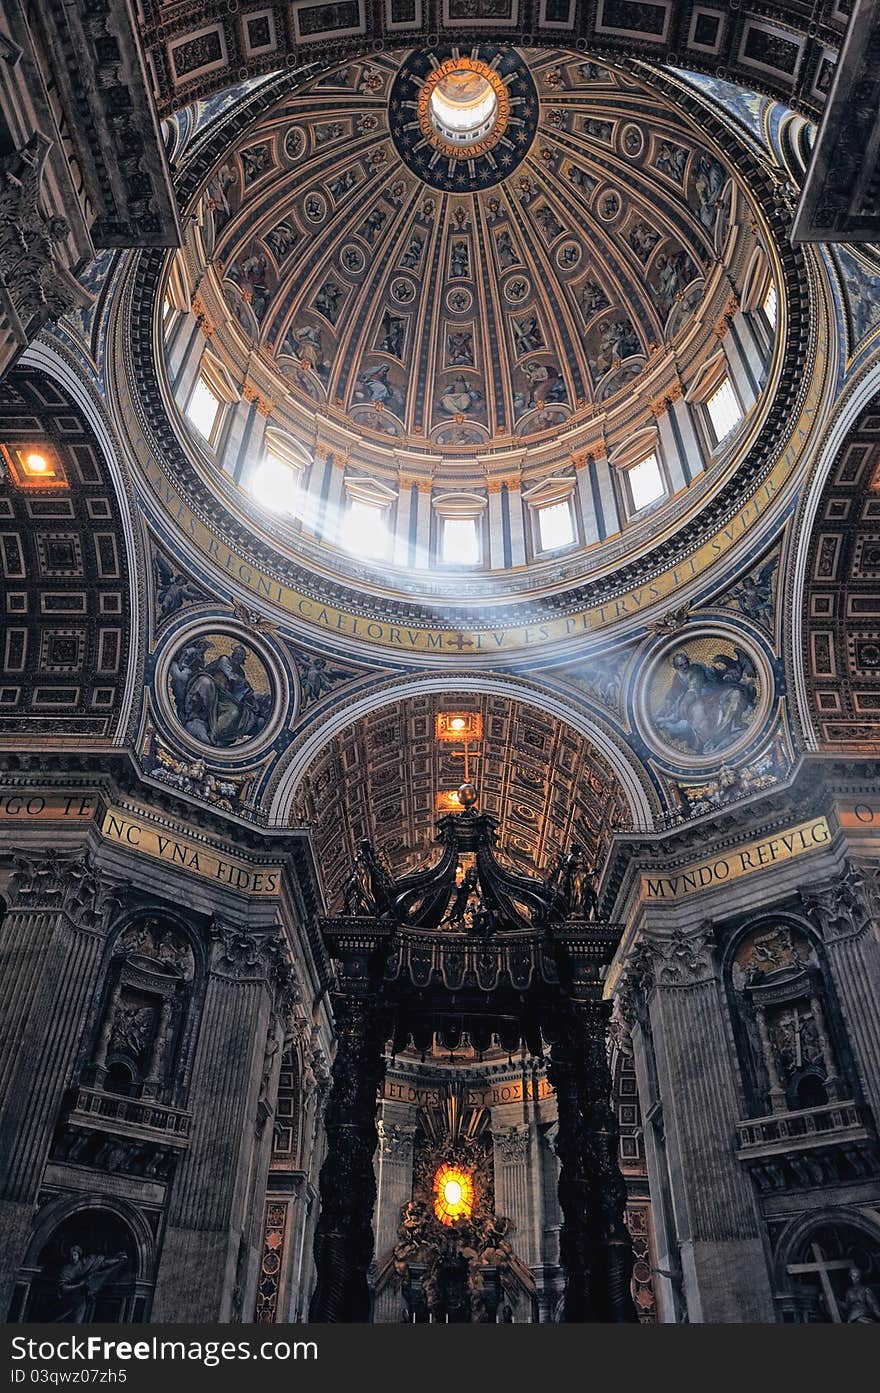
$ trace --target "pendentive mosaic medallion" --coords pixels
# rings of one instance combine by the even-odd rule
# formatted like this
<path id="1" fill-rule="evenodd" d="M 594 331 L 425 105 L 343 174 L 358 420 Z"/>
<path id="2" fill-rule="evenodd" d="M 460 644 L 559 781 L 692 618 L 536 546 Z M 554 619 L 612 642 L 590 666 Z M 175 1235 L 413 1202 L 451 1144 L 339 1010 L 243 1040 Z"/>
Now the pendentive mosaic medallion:
<path id="1" fill-rule="evenodd" d="M 171 706 L 183 730 L 194 740 L 217 749 L 229 749 L 255 741 L 265 730 L 275 707 L 275 685 L 265 662 L 255 650 L 234 635 L 212 632 L 186 638 L 175 651 L 168 666 L 167 681 Z"/>
<path id="2" fill-rule="evenodd" d="M 765 713 L 769 698 L 770 679 L 758 654 L 736 636 L 703 632 L 681 637 L 667 645 L 647 669 L 639 704 L 641 721 L 652 744 L 684 763 L 696 760 L 718 759 L 744 744 Z"/>

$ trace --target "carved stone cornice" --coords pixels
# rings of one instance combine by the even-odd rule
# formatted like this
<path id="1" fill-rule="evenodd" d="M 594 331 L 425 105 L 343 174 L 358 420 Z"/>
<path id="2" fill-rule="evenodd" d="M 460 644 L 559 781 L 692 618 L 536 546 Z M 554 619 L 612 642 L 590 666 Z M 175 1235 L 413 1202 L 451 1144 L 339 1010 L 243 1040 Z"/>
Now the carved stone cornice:
<path id="1" fill-rule="evenodd" d="M 808 917 L 826 941 L 833 941 L 860 936 L 869 926 L 872 918 L 869 897 L 871 890 L 861 870 L 847 862 L 840 875 L 822 885 L 801 892 L 801 901 Z M 876 871 L 873 875 L 876 884 Z"/>
<path id="2" fill-rule="evenodd" d="M 44 79 L 56 83 L 55 99 L 76 134 L 81 175 L 95 215 L 90 234 L 96 247 L 177 246 L 180 241 L 179 219 L 152 98 L 148 87 L 134 7 L 119 4 L 114 0 L 90 0 L 84 5 L 70 5 L 61 0 L 42 0 L 39 9 L 40 26 L 45 34 L 45 50 L 35 55 L 41 67 L 47 54 L 51 67 Z"/>
<path id="3" fill-rule="evenodd" d="M 58 252 L 71 231 L 66 218 L 60 215 L 45 217 L 40 209 L 44 168 L 53 142 L 37 130 L 23 147 L 0 158 L 0 305 L 6 309 L 5 317 L 21 346 L 32 339 L 42 325 L 72 309 L 89 303 L 89 298 L 66 268 Z"/>

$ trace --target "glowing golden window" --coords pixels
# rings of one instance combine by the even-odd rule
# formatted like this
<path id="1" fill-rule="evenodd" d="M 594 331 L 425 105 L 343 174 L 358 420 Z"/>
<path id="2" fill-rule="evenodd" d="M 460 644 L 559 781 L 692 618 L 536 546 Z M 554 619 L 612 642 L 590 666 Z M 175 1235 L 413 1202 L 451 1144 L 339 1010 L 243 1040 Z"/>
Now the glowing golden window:
<path id="1" fill-rule="evenodd" d="M 435 722 L 435 738 L 440 741 L 470 742 L 482 739 L 482 715 L 478 712 L 442 712 L 437 714 Z"/>
<path id="2" fill-rule="evenodd" d="M 47 444 L 41 442 L 22 446 L 10 445 L 0 445 L 0 451 L 8 466 L 14 483 L 23 488 L 57 487 L 67 487 L 67 481 L 57 452 Z"/>
<path id="3" fill-rule="evenodd" d="M 434 1205 L 436 1217 L 445 1225 L 452 1225 L 460 1220 L 470 1218 L 473 1210 L 474 1196 L 473 1176 L 460 1168 L 445 1162 L 437 1171 L 434 1182 Z"/>

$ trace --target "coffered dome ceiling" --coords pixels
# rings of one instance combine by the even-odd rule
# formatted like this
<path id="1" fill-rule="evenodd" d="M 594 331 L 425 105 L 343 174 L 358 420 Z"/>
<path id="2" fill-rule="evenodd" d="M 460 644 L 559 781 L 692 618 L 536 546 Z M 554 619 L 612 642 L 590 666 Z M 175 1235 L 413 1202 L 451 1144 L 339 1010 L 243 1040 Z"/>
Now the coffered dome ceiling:
<path id="1" fill-rule="evenodd" d="M 687 118 L 641 80 L 573 53 L 538 53 L 484 45 L 466 52 L 448 47 L 345 64 L 284 99 L 243 136 L 211 176 L 201 205 L 203 250 L 210 272 L 201 294 L 223 299 L 236 324 L 223 347 L 313 444 L 323 422 L 357 427 L 358 439 L 439 452 L 441 458 L 526 439 L 537 444 L 573 431 L 569 448 L 583 435 L 621 431 L 633 416 L 633 382 L 653 395 L 717 341 L 711 333 L 730 291 L 723 261 L 742 263 L 749 242 L 748 209 L 722 158 Z M 449 130 L 442 123 L 453 111 L 477 113 L 475 131 Z M 464 77 L 465 99 L 456 109 L 442 95 Z"/>
<path id="2" fill-rule="evenodd" d="M 108 339 L 134 450 L 144 461 L 146 495 L 183 538 L 195 569 L 220 567 L 237 589 L 357 648 L 365 639 L 403 653 L 492 658 L 541 643 L 551 650 L 608 625 L 636 626 L 753 535 L 767 530 L 815 433 L 818 401 L 828 389 L 827 302 L 815 256 L 788 245 L 784 170 L 751 132 L 683 73 L 568 51 L 477 44 L 356 56 L 309 79 L 280 73 L 188 126 L 173 155 L 186 242 L 178 253 L 144 252 L 121 268 L 126 290 Z M 440 543 L 465 503 L 480 520 L 480 562 L 447 564 Z M 705 403 L 734 371 L 747 380 L 737 426 L 712 437 Z M 199 430 L 190 411 L 194 381 L 204 372 L 223 402 L 214 439 Z M 646 506 L 629 496 L 630 473 L 656 448 L 667 476 Z M 569 499 L 572 540 L 556 549 L 537 536 L 539 511 Z M 371 507 L 388 520 L 383 556 L 347 533 L 348 519 Z M 275 450 L 299 491 L 293 503 L 266 498 L 259 475 Z M 753 330 L 769 285 L 777 290 L 778 318 Z"/>

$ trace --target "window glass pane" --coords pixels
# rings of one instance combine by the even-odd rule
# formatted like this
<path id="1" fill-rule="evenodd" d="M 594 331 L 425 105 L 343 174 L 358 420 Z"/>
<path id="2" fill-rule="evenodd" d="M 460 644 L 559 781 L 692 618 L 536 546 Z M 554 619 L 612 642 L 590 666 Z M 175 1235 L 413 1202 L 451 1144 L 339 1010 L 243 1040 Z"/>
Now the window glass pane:
<path id="1" fill-rule="evenodd" d="M 777 292 L 775 284 L 771 282 L 766 293 L 762 307 L 764 313 L 769 323 L 774 330 L 777 326 L 778 308 L 778 303 Z"/>
<path id="2" fill-rule="evenodd" d="M 473 565 L 479 563 L 479 548 L 475 518 L 448 518 L 443 520 L 442 531 L 442 558 L 445 563 L 463 565 Z"/>
<path id="3" fill-rule="evenodd" d="M 251 480 L 251 491 L 259 503 L 276 512 L 294 513 L 298 511 L 300 485 L 298 473 L 291 465 L 268 452 L 255 470 Z"/>
<path id="4" fill-rule="evenodd" d="M 637 511 L 649 505 L 664 495 L 665 487 L 657 456 L 653 453 L 629 469 L 628 475 L 634 509 Z"/>
<path id="5" fill-rule="evenodd" d="M 708 399 L 706 403 L 715 436 L 717 441 L 723 440 L 742 418 L 742 411 L 729 379 L 725 379 L 721 385 Z"/>
<path id="6" fill-rule="evenodd" d="M 343 545 L 354 554 L 372 558 L 379 558 L 387 555 L 389 544 L 389 535 L 385 520 L 385 509 L 368 503 L 359 499 L 352 499 L 347 507 L 343 521 Z"/>
<path id="7" fill-rule="evenodd" d="M 574 541 L 574 528 L 571 507 L 567 500 L 558 503 L 545 506 L 538 510 L 538 521 L 541 550 L 551 550 L 568 545 Z"/>
<path id="8" fill-rule="evenodd" d="M 204 377 L 200 376 L 197 380 L 185 413 L 192 424 L 206 440 L 210 441 L 217 421 L 221 405 L 220 400 L 208 384 Z"/>

